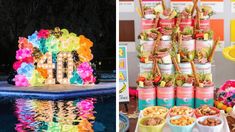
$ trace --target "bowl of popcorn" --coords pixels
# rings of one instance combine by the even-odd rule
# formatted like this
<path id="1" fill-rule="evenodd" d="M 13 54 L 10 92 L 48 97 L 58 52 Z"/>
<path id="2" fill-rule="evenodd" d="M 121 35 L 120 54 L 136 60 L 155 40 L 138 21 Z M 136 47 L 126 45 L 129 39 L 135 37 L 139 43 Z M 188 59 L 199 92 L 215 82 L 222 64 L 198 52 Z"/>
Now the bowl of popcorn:
<path id="1" fill-rule="evenodd" d="M 202 105 L 204 106 L 201 106 L 195 110 L 195 114 L 196 118 L 198 118 L 204 116 L 215 116 L 219 117 L 220 115 L 220 110 L 214 107 L 206 105 Z"/>
<path id="2" fill-rule="evenodd" d="M 191 132 L 195 124 L 196 120 L 196 119 L 190 116 L 187 116 L 181 115 L 179 116 L 175 116 L 170 118 L 167 122 L 172 132 Z"/>
<path id="3" fill-rule="evenodd" d="M 170 117 L 181 115 L 189 116 L 193 116 L 194 112 L 194 109 L 191 108 L 187 106 L 175 106 L 171 108 L 169 113 Z"/>
<path id="4" fill-rule="evenodd" d="M 223 120 L 218 117 L 204 116 L 199 118 L 198 118 L 196 122 L 196 123 L 198 127 L 199 131 L 204 132 L 222 132 L 223 124 Z"/>
<path id="5" fill-rule="evenodd" d="M 150 106 L 152 107 L 148 107 L 143 110 L 143 116 L 146 117 L 159 117 L 166 118 L 167 115 L 169 111 L 167 108 L 160 106 Z"/>
<path id="6" fill-rule="evenodd" d="M 164 118 L 160 117 L 143 117 L 143 119 L 142 117 L 138 123 L 138 131 L 141 132 L 162 132 L 163 129 L 166 123 L 166 120 Z"/>

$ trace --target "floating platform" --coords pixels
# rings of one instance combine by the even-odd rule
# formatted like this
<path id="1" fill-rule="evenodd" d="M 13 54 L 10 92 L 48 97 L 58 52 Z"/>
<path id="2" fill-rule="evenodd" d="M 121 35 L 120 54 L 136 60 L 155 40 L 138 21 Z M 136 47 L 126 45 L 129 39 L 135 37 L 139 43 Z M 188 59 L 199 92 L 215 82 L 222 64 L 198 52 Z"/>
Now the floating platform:
<path id="1" fill-rule="evenodd" d="M 106 95 L 115 95 L 116 91 L 116 83 L 114 82 L 100 82 L 99 84 L 93 85 L 84 86 L 70 85 L 48 85 L 37 87 L 17 87 L 13 85 L 8 84 L 6 81 L 0 81 L 0 97 L 6 97 L 25 98 L 45 99 L 55 100 L 66 99 L 85 97 L 90 97 Z"/>

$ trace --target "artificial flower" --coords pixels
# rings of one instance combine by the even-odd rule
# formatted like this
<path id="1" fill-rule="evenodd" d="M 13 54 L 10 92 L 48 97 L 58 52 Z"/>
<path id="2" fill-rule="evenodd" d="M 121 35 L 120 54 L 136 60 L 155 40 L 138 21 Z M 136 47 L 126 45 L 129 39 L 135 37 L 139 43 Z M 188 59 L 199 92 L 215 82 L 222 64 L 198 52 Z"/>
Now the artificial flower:
<path id="1" fill-rule="evenodd" d="M 78 75 L 77 71 L 73 71 L 72 76 L 72 78 L 70 78 L 70 82 L 71 84 L 75 84 L 82 85 L 83 83 L 83 82 L 82 78 Z"/>
<path id="2" fill-rule="evenodd" d="M 34 65 L 33 64 L 29 64 L 24 62 L 21 64 L 21 67 L 17 69 L 17 73 L 20 75 L 23 75 L 27 77 L 28 78 L 30 78 L 32 75 L 34 69 Z"/>
<path id="3" fill-rule="evenodd" d="M 88 62 L 84 62 L 82 63 L 78 66 L 77 71 L 81 78 L 84 79 L 92 75 L 93 71 L 92 67 L 91 66 Z"/>
<path id="4" fill-rule="evenodd" d="M 19 49 L 23 49 L 27 48 L 31 50 L 33 50 L 33 46 L 32 43 L 29 42 L 27 38 L 23 37 L 19 37 L 18 43 L 20 43 L 18 45 Z"/>
<path id="5" fill-rule="evenodd" d="M 40 43 L 40 39 L 38 37 L 38 32 L 36 31 L 30 36 L 28 36 L 28 41 L 33 44 L 33 47 L 39 48 Z"/>
<path id="6" fill-rule="evenodd" d="M 44 38 L 44 39 L 48 38 L 50 34 L 49 30 L 42 29 L 38 32 L 37 36 L 39 39 Z"/>
<path id="7" fill-rule="evenodd" d="M 17 60 L 21 60 L 27 57 L 31 57 L 32 55 L 32 50 L 31 50 L 27 48 L 23 49 L 20 49 L 16 51 L 16 58 Z"/>
<path id="8" fill-rule="evenodd" d="M 21 75 L 16 75 L 15 78 L 15 85 L 18 86 L 29 86 L 29 83 L 26 77 L 27 76 Z"/>
<path id="9" fill-rule="evenodd" d="M 21 67 L 22 61 L 16 61 L 15 63 L 14 61 L 13 68 L 15 70 L 16 70 Z"/>
<path id="10" fill-rule="evenodd" d="M 32 77 L 29 82 L 31 85 L 32 86 L 42 86 L 45 80 L 45 78 L 36 70 L 34 70 L 32 76 Z"/>

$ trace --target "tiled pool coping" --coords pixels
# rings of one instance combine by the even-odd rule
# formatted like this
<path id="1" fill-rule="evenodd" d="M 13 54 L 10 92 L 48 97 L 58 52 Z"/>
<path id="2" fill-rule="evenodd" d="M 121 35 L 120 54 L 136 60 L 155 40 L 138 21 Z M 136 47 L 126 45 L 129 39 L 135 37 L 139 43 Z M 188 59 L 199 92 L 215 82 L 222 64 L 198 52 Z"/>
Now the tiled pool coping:
<path id="1" fill-rule="evenodd" d="M 102 82 L 98 84 L 91 86 L 87 86 L 67 85 L 52 85 L 36 87 L 17 87 L 13 85 L 7 84 L 7 82 L 3 81 L 1 82 L 0 83 L 0 97 L 15 97 L 28 98 L 47 99 L 57 100 L 58 99 L 64 99 L 81 97 L 96 96 L 114 94 L 115 96 L 116 91 L 116 87 L 115 82 Z"/>

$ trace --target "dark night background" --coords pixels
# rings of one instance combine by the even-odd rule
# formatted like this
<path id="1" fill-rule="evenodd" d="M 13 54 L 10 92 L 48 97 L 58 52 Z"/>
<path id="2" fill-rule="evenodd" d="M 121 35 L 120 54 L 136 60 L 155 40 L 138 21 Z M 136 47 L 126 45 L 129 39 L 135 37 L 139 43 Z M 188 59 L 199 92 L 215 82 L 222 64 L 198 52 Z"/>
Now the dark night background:
<path id="1" fill-rule="evenodd" d="M 92 49 L 94 56 L 93 62 L 97 65 L 97 71 L 110 71 L 115 70 L 115 48 L 116 42 L 115 38 L 116 30 L 116 0 L 0 0 L 0 69 L 0 75 L 3 74 L 7 75 L 12 69 L 12 65 L 15 60 L 15 54 L 18 47 L 18 37 L 21 36 L 26 37 L 32 34 L 35 30 L 39 31 L 41 28 L 48 29 L 53 29 L 57 26 L 61 28 L 67 28 L 70 32 L 74 32 L 78 35 L 83 34 L 92 41 L 93 41 L 94 45 Z M 98 62 L 101 61 L 101 65 L 98 66 Z"/>

